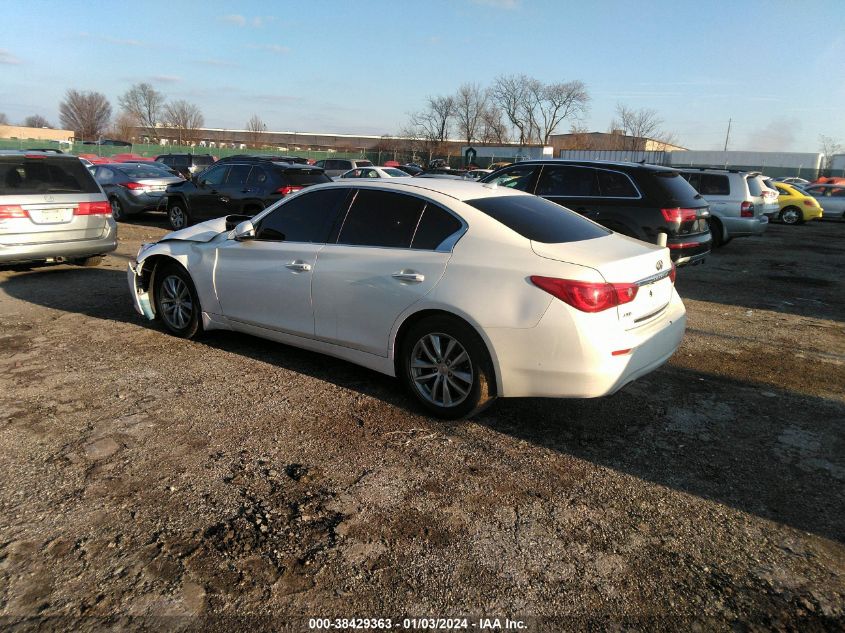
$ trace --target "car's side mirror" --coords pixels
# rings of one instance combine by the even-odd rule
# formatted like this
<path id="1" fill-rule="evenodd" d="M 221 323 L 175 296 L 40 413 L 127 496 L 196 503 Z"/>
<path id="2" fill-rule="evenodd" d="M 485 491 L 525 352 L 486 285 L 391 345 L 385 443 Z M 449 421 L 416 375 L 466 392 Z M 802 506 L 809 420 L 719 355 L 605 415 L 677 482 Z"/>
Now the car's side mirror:
<path id="1" fill-rule="evenodd" d="M 237 225 L 234 230 L 234 239 L 238 241 L 245 241 L 255 239 L 256 235 L 255 228 L 251 220 L 246 220 Z"/>

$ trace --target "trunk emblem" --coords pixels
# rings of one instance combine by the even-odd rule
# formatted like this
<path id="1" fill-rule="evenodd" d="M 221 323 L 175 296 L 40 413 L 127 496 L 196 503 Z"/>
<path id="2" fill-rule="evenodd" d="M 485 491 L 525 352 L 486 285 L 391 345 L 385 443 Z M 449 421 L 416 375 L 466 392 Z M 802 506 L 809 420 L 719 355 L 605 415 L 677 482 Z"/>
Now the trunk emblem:
<path id="1" fill-rule="evenodd" d="M 45 195 L 44 198 L 45 202 L 54 202 L 55 199 L 54 196 L 50 195 Z"/>
<path id="2" fill-rule="evenodd" d="M 658 260 L 656 264 L 656 268 L 658 271 L 662 270 L 663 266 L 663 264 L 662 260 Z"/>

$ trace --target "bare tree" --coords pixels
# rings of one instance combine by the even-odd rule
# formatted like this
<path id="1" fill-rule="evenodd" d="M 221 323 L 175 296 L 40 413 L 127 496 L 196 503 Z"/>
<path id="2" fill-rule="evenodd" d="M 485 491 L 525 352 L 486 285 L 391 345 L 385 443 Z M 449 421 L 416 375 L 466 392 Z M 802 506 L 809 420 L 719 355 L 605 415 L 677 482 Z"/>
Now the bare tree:
<path id="1" fill-rule="evenodd" d="M 491 144 L 503 144 L 509 142 L 508 128 L 502 117 L 502 111 L 496 106 L 488 103 L 481 116 L 481 123 L 480 138 L 481 142 Z"/>
<path id="2" fill-rule="evenodd" d="M 24 120 L 23 125 L 25 127 L 44 128 L 48 128 L 52 127 L 49 123 L 46 118 L 38 114 L 37 114 L 26 117 Z"/>
<path id="3" fill-rule="evenodd" d="M 6 114 L 1 112 L 0 113 L 0 125 L 8 125 L 8 119 Z"/>
<path id="4" fill-rule="evenodd" d="M 534 125 L 534 120 L 529 85 L 534 80 L 526 75 L 516 75 L 500 76 L 495 79 L 489 96 L 513 127 L 517 135 L 519 144 L 523 145 L 530 142 Z"/>
<path id="5" fill-rule="evenodd" d="M 833 155 L 843 151 L 843 145 L 837 140 L 829 136 L 819 135 L 820 152 L 824 155 L 823 160 L 823 169 L 828 171 L 831 167 Z"/>
<path id="6" fill-rule="evenodd" d="M 111 105 L 103 94 L 94 91 L 86 92 L 69 89 L 59 107 L 60 121 L 63 128 L 73 130 L 78 140 L 97 139 L 107 129 L 112 112 Z"/>
<path id="7" fill-rule="evenodd" d="M 246 127 L 251 143 L 252 147 L 258 147 L 262 137 L 262 133 L 266 131 L 266 125 L 262 119 L 257 114 L 253 114 L 247 122 Z"/>
<path id="8" fill-rule="evenodd" d="M 198 106 L 185 100 L 178 100 L 167 104 L 164 107 L 163 122 L 169 127 L 175 129 L 178 135 L 178 143 L 181 145 L 197 140 L 198 133 L 198 129 L 204 126 L 204 118 Z"/>
<path id="9" fill-rule="evenodd" d="M 165 100 L 164 94 L 156 90 L 148 83 L 143 82 L 134 85 L 117 100 L 123 111 L 137 119 L 140 125 L 151 139 L 157 136 L 156 129 L 160 122 L 162 110 Z"/>
<path id="10" fill-rule="evenodd" d="M 571 119 L 578 119 L 587 112 L 590 97 L 582 81 L 572 81 L 545 85 L 535 80 L 527 83 L 527 88 L 533 103 L 530 109 L 531 118 L 538 142 L 547 145 L 550 137 L 564 120 Z"/>
<path id="11" fill-rule="evenodd" d="M 450 122 L 454 114 L 454 98 L 450 96 L 428 97 L 426 110 L 410 114 L 410 126 L 414 136 L 421 138 L 430 162 L 434 155 L 445 150 L 450 128 Z"/>
<path id="12" fill-rule="evenodd" d="M 659 116 L 656 110 L 646 108 L 635 110 L 619 103 L 616 109 L 616 116 L 611 123 L 611 131 L 619 131 L 626 137 L 623 141 L 623 146 L 618 149 L 641 150 L 647 149 L 642 141 L 648 139 L 654 140 L 664 145 L 676 144 L 675 134 L 667 132 L 662 129 L 663 121 Z"/>
<path id="13" fill-rule="evenodd" d="M 108 132 L 110 138 L 130 142 L 134 142 L 137 130 L 140 126 L 138 120 L 131 115 L 125 112 L 121 112 L 114 120 Z"/>
<path id="14" fill-rule="evenodd" d="M 466 83 L 460 86 L 454 99 L 454 118 L 457 124 L 458 132 L 468 145 L 477 139 L 483 125 L 483 116 L 487 108 L 488 95 L 486 90 L 482 89 L 478 84 Z"/>

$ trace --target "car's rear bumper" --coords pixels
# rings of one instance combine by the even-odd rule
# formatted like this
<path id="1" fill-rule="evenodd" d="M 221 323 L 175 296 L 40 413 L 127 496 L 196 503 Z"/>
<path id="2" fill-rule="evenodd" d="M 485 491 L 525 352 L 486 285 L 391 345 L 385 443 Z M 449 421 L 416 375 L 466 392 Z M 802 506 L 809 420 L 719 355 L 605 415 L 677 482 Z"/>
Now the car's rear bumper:
<path id="1" fill-rule="evenodd" d="M 668 240 L 666 245 L 670 250 L 670 256 L 673 262 L 679 267 L 693 264 L 702 263 L 710 252 L 712 244 L 712 237 L 710 232 L 689 236 L 685 235 L 674 237 Z"/>
<path id="2" fill-rule="evenodd" d="M 729 238 L 737 237 L 761 235 L 764 233 L 769 223 L 769 219 L 766 215 L 750 218 L 720 217 L 720 219 L 724 226 Z"/>
<path id="3" fill-rule="evenodd" d="M 109 217 L 106 229 L 99 238 L 68 241 L 55 241 L 44 243 L 5 245 L 0 244 L 0 263 L 6 264 L 48 260 L 79 259 L 108 253 L 117 249 L 117 231 L 115 222 Z"/>
<path id="4" fill-rule="evenodd" d="M 666 362 L 680 345 L 686 326 L 685 307 L 675 291 L 667 309 L 655 321 L 631 330 L 622 330 L 615 311 L 599 318 L 596 326 L 588 325 L 596 315 L 573 314 L 570 308 L 561 302 L 553 301 L 549 309 L 536 327 L 523 329 L 511 328 L 489 328 L 485 330 L 496 357 L 500 379 L 501 395 L 507 397 L 544 397 L 591 398 L 612 394 L 634 380 L 654 370 Z M 614 355 L 617 350 L 631 350 L 627 353 Z"/>

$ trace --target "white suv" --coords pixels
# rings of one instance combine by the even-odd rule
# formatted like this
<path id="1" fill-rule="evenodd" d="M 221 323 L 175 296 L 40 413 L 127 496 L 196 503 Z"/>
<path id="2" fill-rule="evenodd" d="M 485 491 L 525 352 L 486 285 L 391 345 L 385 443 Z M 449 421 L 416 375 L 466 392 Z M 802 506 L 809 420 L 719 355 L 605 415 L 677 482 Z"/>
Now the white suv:
<path id="1" fill-rule="evenodd" d="M 769 190 L 763 183 L 763 177 L 758 173 L 724 169 L 702 168 L 687 168 L 678 170 L 681 174 L 709 203 L 711 216 L 710 225 L 714 246 L 723 245 L 735 237 L 760 235 L 765 231 L 769 221 L 767 216 L 778 211 L 777 195 L 771 196 Z"/>

